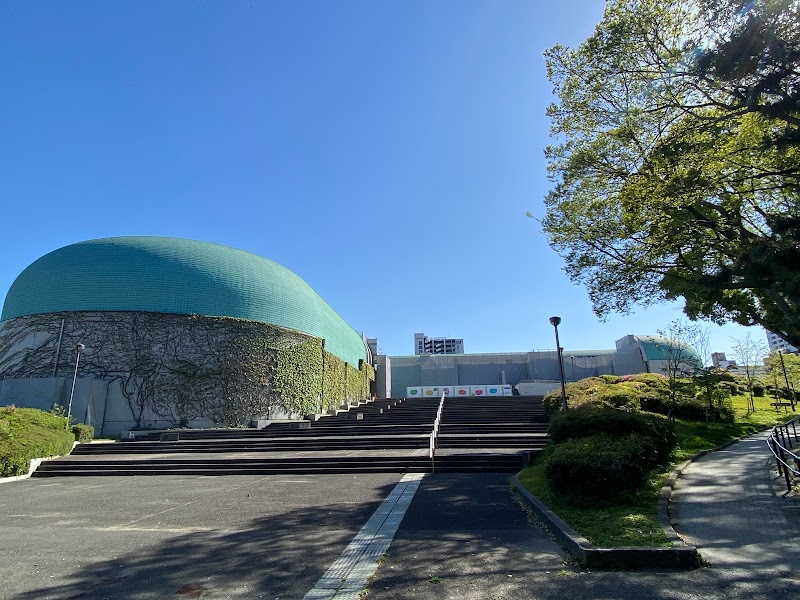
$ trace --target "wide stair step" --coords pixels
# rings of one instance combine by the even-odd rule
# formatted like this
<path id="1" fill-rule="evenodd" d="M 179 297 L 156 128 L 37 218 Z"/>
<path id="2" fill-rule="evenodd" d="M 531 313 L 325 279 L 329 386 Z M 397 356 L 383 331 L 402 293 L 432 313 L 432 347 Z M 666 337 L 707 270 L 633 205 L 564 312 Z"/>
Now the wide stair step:
<path id="1" fill-rule="evenodd" d="M 76 476 L 144 476 L 167 475 L 204 475 L 211 476 L 234 475 L 384 473 L 432 472 L 432 465 L 428 457 L 395 457 L 360 456 L 356 457 L 297 457 L 289 459 L 227 459 L 219 460 L 197 459 L 174 459 L 85 461 L 70 459 L 58 459 L 43 462 L 32 476 L 37 477 Z M 435 472 L 517 472 L 523 467 L 523 456 L 519 454 L 482 454 L 478 455 L 460 455 L 436 457 Z"/>
<path id="2" fill-rule="evenodd" d="M 273 423 L 261 430 L 249 429 L 186 430 L 167 432 L 162 442 L 162 432 L 140 435 L 137 439 L 105 444 L 83 444 L 76 447 L 71 456 L 43 462 L 33 475 L 37 477 L 135 475 L 183 475 L 387 473 L 431 472 L 432 466 L 426 451 L 439 402 L 428 399 L 412 399 L 404 401 L 378 401 L 312 422 Z M 473 472 L 477 471 L 516 472 L 521 469 L 526 456 L 539 451 L 546 444 L 548 423 L 539 398 L 487 399 L 450 398 L 446 400 L 438 441 L 439 452 L 434 463 L 436 472 Z"/>

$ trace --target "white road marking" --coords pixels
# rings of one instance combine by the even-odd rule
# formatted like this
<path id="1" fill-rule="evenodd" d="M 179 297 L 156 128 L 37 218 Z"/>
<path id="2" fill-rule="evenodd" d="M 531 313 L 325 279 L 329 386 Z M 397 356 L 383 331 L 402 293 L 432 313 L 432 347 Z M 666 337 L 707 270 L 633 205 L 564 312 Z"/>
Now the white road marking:
<path id="1" fill-rule="evenodd" d="M 424 475 L 419 473 L 405 475 L 341 554 L 318 581 L 313 589 L 304 596 L 304 600 L 358 600 L 362 591 L 367 587 L 369 578 L 377 571 L 379 559 L 385 554 Z"/>

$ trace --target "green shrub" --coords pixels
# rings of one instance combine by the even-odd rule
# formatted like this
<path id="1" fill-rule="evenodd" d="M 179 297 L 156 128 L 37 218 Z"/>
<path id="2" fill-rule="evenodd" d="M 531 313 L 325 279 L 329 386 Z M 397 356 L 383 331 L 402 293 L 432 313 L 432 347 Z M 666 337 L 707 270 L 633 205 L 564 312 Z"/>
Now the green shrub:
<path id="1" fill-rule="evenodd" d="M 765 389 L 764 385 L 758 382 L 754 382 L 752 388 L 753 395 L 757 397 L 763 397 L 765 394 Z"/>
<path id="2" fill-rule="evenodd" d="M 655 398 L 668 397 L 669 391 L 667 379 L 661 375 L 649 373 L 622 376 L 604 375 L 597 377 L 591 377 L 567 384 L 566 389 L 568 403 L 571 408 L 585 405 L 626 407 L 635 410 L 640 410 L 640 398 Z M 550 415 L 558 413 L 561 409 L 561 393 L 560 388 L 546 394 L 543 401 L 546 412 Z"/>
<path id="3" fill-rule="evenodd" d="M 640 374 L 627 375 L 620 378 L 624 381 L 631 381 L 645 384 L 648 387 L 655 389 L 659 389 L 668 390 L 668 386 L 669 386 L 667 377 L 661 374 L 655 373 L 638 373 Z"/>
<path id="4" fill-rule="evenodd" d="M 74 440 L 74 433 L 65 429 L 66 421 L 63 417 L 33 409 L 9 407 L 0 409 L 0 430 L 3 434 L 0 438 L 0 476 L 13 476 L 27 473 L 31 458 L 63 455 L 71 451 Z"/>
<path id="5" fill-rule="evenodd" d="M 610 405 L 619 408 L 626 407 L 638 410 L 640 406 L 641 389 L 636 384 L 626 383 L 619 383 L 597 391 L 597 397 L 601 403 Z"/>
<path id="6" fill-rule="evenodd" d="M 729 400 L 709 409 L 708 403 L 704 396 L 694 398 L 679 398 L 676 402 L 672 413 L 674 417 L 691 421 L 706 421 L 706 419 L 723 422 L 735 422 L 735 414 Z M 670 400 L 666 398 L 641 398 L 641 410 L 668 416 L 670 409 Z"/>
<path id="7" fill-rule="evenodd" d="M 551 415 L 556 414 L 561 408 L 562 404 L 562 400 L 560 390 L 557 392 L 548 392 L 543 398 L 543 406 L 546 414 Z"/>
<path id="8" fill-rule="evenodd" d="M 661 416 L 634 412 L 626 412 L 609 408 L 599 408 L 592 406 L 582 406 L 554 416 L 550 426 L 550 440 L 557 445 L 567 441 L 601 434 L 620 437 L 636 434 L 644 440 L 646 452 L 645 461 L 649 466 L 667 461 L 676 443 L 676 437 L 671 423 Z"/>
<path id="9" fill-rule="evenodd" d="M 545 474 L 552 490 L 557 494 L 577 502 L 585 502 L 591 500 L 612 500 L 626 493 L 633 493 L 640 487 L 647 466 L 642 457 L 647 454 L 647 442 L 637 435 L 613 436 L 600 434 L 579 439 L 574 439 L 555 445 L 552 452 L 545 462 Z"/>
<path id="10" fill-rule="evenodd" d="M 716 390 L 724 390 L 728 396 L 739 395 L 742 391 L 737 383 L 732 381 L 721 381 L 716 384 Z"/>
<path id="11" fill-rule="evenodd" d="M 568 401 L 570 407 L 576 407 L 584 404 L 599 403 L 600 400 L 598 396 L 599 391 L 609 386 L 601 377 L 591 377 L 566 384 L 566 393 Z M 559 412 L 562 406 L 561 392 L 560 387 L 546 394 L 543 399 L 543 404 L 547 414 L 552 415 Z"/>
<path id="12" fill-rule="evenodd" d="M 82 443 L 87 443 L 92 441 L 94 433 L 94 429 L 93 426 L 84 424 L 76 424 L 72 426 L 72 432 L 73 432 L 75 441 Z"/>

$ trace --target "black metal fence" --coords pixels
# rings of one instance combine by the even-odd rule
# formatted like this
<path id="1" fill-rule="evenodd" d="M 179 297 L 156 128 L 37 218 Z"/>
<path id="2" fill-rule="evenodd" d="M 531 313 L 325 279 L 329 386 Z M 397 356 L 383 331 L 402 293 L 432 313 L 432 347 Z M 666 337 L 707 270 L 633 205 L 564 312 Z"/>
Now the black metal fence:
<path id="1" fill-rule="evenodd" d="M 783 476 L 787 487 L 787 491 L 791 491 L 794 479 L 800 478 L 800 456 L 794 448 L 800 440 L 798 433 L 798 425 L 800 425 L 800 416 L 783 424 L 777 425 L 771 430 L 767 443 L 776 461 L 779 476 Z"/>

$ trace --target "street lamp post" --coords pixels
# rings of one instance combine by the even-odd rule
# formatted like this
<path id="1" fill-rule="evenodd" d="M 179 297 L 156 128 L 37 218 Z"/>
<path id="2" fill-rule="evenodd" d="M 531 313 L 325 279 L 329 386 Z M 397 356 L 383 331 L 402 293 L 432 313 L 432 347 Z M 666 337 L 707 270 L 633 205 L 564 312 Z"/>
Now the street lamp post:
<path id="1" fill-rule="evenodd" d="M 77 355 L 70 396 L 69 400 L 67 416 L 66 420 L 65 429 L 68 429 L 70 421 L 71 415 L 71 408 L 73 400 L 76 381 L 79 363 L 81 354 L 85 347 L 83 343 L 78 343 L 76 346 Z"/>
<path id="2" fill-rule="evenodd" d="M 568 408 L 566 392 L 566 387 L 565 374 L 563 360 L 563 350 L 560 345 L 558 330 L 558 326 L 561 322 L 561 318 L 557 316 L 550 317 L 549 322 L 554 326 L 560 372 L 561 384 L 562 406 L 562 410 L 567 411 Z"/>
<path id="3" fill-rule="evenodd" d="M 794 392 L 793 388 L 790 384 L 787 373 L 783 357 L 783 352 L 778 349 L 778 353 L 785 380 L 787 387 L 787 393 L 789 397 L 792 410 L 795 411 L 794 398 Z"/>

